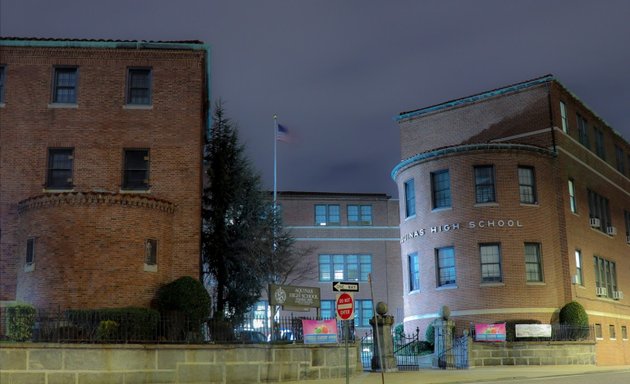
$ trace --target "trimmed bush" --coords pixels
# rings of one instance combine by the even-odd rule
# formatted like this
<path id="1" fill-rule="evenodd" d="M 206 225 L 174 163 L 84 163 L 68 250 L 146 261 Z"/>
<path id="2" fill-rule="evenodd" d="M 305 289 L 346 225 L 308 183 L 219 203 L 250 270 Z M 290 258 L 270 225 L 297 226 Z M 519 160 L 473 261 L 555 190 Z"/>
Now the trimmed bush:
<path id="1" fill-rule="evenodd" d="M 208 318 L 210 314 L 210 296 L 201 282 L 189 276 L 185 276 L 163 286 L 158 290 L 157 297 L 157 306 L 167 324 L 165 328 L 165 337 L 169 340 L 184 339 L 190 341 L 201 338 L 201 326 Z"/>
<path id="2" fill-rule="evenodd" d="M 578 326 L 588 326 L 588 316 L 583 306 L 579 302 L 573 301 L 564 305 L 561 309 L 559 315 L 560 324 L 564 324 Z"/>
<path id="3" fill-rule="evenodd" d="M 163 286 L 158 290 L 157 299 L 158 309 L 162 312 L 175 311 L 183 313 L 189 322 L 197 326 L 207 319 L 210 313 L 210 296 L 201 282 L 189 276 L 185 276 Z"/>
<path id="4" fill-rule="evenodd" d="M 7 319 L 8 335 L 11 340 L 21 342 L 31 340 L 33 335 L 33 330 L 36 318 L 36 309 L 29 304 L 17 304 L 7 307 Z"/>
<path id="5" fill-rule="evenodd" d="M 69 310 L 65 312 L 66 318 L 70 321 L 80 330 L 79 335 L 85 338 L 106 341 L 155 341 L 157 338 L 157 331 L 159 320 L 159 313 L 153 309 L 128 307 L 129 308 L 112 308 L 81 310 Z M 115 328 L 112 323 L 119 325 Z"/>

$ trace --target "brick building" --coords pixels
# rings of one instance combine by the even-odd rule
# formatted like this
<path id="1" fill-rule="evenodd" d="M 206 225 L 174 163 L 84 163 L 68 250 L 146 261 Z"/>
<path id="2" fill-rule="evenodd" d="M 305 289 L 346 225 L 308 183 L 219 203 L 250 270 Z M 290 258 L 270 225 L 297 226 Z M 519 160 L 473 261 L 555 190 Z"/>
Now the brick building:
<path id="1" fill-rule="evenodd" d="M 402 270 L 400 264 L 398 201 L 384 194 L 354 193 L 278 192 L 278 198 L 285 227 L 296 241 L 296 247 L 310 250 L 304 262 L 310 271 L 307 276 L 291 284 L 302 286 L 319 287 L 321 294 L 321 316 L 327 318 L 335 318 L 335 300 L 336 294 L 333 290 L 333 281 L 355 281 L 359 283 L 359 292 L 355 292 L 355 325 L 358 329 L 357 335 L 362 336 L 370 328 L 369 321 L 373 314 L 368 274 L 372 275 L 375 302 L 383 301 L 388 304 L 390 314 L 395 317 L 396 322 L 402 322 L 403 312 L 401 289 Z M 264 315 L 267 307 L 267 301 L 261 301 L 258 306 L 260 316 Z M 315 315 L 315 311 L 311 311 L 310 315 Z"/>
<path id="2" fill-rule="evenodd" d="M 201 42 L 155 42 L 133 41 L 23 39 L 1 38 L 0 43 L 0 133 L 1 156 L 0 183 L 0 300 L 4 303 L 16 300 L 29 302 L 40 308 L 78 308 L 148 306 L 158 286 L 185 275 L 199 277 L 202 144 L 207 121 L 208 75 L 208 49 Z"/>
<path id="3" fill-rule="evenodd" d="M 630 291 L 630 144 L 552 76 L 543 77 L 437 105 L 400 114 L 397 119 L 400 128 L 402 161 L 391 171 L 401 197 L 400 210 L 401 254 L 403 258 L 405 325 L 423 328 L 436 317 L 440 306 L 448 305 L 459 329 L 466 328 L 470 322 L 497 322 L 505 320 L 532 319 L 547 323 L 557 322 L 557 312 L 565 303 L 576 300 L 584 306 L 596 331 L 598 364 L 630 364 L 630 342 L 628 336 L 630 317 Z"/>

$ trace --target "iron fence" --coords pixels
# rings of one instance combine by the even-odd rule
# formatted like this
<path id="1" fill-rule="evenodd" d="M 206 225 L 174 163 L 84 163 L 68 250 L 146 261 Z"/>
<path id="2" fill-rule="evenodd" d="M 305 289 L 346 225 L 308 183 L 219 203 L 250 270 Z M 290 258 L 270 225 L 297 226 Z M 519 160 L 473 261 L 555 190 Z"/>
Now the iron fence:
<path id="1" fill-rule="evenodd" d="M 302 320 L 316 320 L 312 317 L 303 317 L 287 316 L 277 318 L 273 321 L 265 317 L 246 316 L 239 322 L 213 318 L 195 321 L 178 312 L 160 313 L 146 309 L 100 310 L 38 310 L 33 313 L 9 313 L 8 308 L 0 308 L 0 340 L 32 342 L 79 343 L 186 343 L 193 344 L 216 343 L 302 343 L 304 338 Z M 341 322 L 337 322 L 338 340 L 344 340 L 344 329 Z M 354 343 L 355 337 L 354 324 L 350 323 L 349 340 Z"/>

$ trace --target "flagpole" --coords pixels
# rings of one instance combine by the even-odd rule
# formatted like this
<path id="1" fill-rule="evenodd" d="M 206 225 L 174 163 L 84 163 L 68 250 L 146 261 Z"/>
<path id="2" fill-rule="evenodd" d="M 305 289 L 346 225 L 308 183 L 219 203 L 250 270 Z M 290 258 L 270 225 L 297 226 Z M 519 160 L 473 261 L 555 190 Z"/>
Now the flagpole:
<path id="1" fill-rule="evenodd" d="M 277 140 L 278 128 L 277 115 L 274 114 L 273 118 L 274 120 L 274 152 L 273 171 L 274 175 L 273 188 L 273 204 L 274 214 L 276 213 L 277 203 Z"/>

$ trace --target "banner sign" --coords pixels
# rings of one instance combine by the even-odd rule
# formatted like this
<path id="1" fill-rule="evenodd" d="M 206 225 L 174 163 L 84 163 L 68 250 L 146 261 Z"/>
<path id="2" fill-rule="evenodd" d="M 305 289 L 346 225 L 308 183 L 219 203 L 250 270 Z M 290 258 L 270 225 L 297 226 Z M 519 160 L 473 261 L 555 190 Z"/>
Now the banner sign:
<path id="1" fill-rule="evenodd" d="M 307 287 L 269 284 L 270 300 L 270 305 L 280 305 L 287 308 L 303 309 L 306 308 L 320 308 L 320 287 Z"/>
<path id="2" fill-rule="evenodd" d="M 302 320 L 304 340 L 304 344 L 314 344 L 337 343 L 337 322 L 333 319 L 328 320 Z"/>
<path id="3" fill-rule="evenodd" d="M 500 323 L 498 324 L 475 324 L 475 341 L 500 342 L 506 341 L 506 323 Z"/>
<path id="4" fill-rule="evenodd" d="M 551 338 L 552 330 L 551 324 L 515 324 L 515 335 L 517 338 L 540 337 L 547 338 Z"/>

